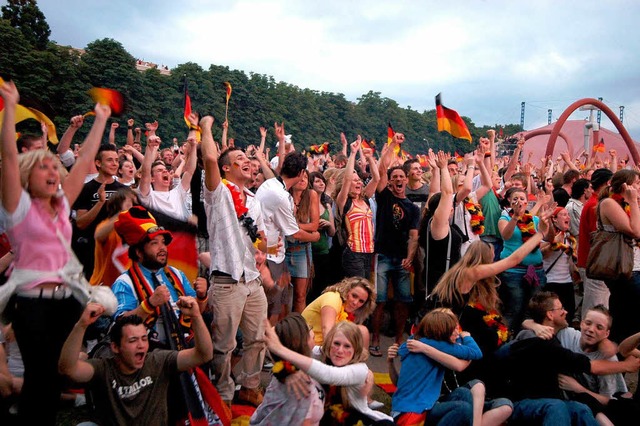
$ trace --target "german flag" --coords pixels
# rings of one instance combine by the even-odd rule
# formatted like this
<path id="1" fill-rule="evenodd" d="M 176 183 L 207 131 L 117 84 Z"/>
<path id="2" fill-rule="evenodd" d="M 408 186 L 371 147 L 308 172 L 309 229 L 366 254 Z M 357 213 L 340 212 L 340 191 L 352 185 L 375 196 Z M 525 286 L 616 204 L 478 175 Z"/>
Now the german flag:
<path id="1" fill-rule="evenodd" d="M 227 104 L 228 104 L 230 97 L 232 93 L 232 87 L 229 81 L 224 83 L 226 90 L 226 100 Z"/>
<path id="2" fill-rule="evenodd" d="M 118 117 L 123 113 L 125 108 L 125 104 L 123 95 L 119 92 L 115 90 L 106 88 L 99 88 L 95 87 L 89 90 L 89 94 L 94 102 L 105 105 L 108 105 L 111 109 L 111 115 L 114 117 Z"/>
<path id="3" fill-rule="evenodd" d="M 605 146 L 604 141 L 602 138 L 599 143 L 595 144 L 593 147 L 593 151 L 597 153 L 605 153 L 606 149 Z"/>
<path id="4" fill-rule="evenodd" d="M 416 156 L 419 161 L 420 166 L 423 168 L 429 168 L 430 166 L 429 164 L 427 155 L 421 155 L 419 154 Z"/>
<path id="5" fill-rule="evenodd" d="M 390 123 L 388 123 L 388 131 L 387 144 L 390 144 L 392 141 L 395 134 L 395 132 L 392 127 Z"/>
<path id="6" fill-rule="evenodd" d="M 189 129 L 191 125 L 191 124 L 188 118 L 191 113 L 192 113 L 191 100 L 188 91 L 188 82 L 185 74 L 184 83 L 184 111 L 183 116 L 186 124 Z"/>
<path id="7" fill-rule="evenodd" d="M 373 140 L 369 140 L 363 139 L 362 142 L 361 147 L 365 149 L 370 149 L 375 152 L 375 143 Z"/>
<path id="8" fill-rule="evenodd" d="M 435 97 L 436 107 L 437 123 L 438 131 L 446 131 L 456 138 L 467 139 L 471 144 L 472 138 L 468 129 L 465 123 L 457 112 L 442 105 L 441 100 L 441 92 Z"/>
<path id="9" fill-rule="evenodd" d="M 459 154 L 457 150 L 454 153 L 455 158 L 456 162 L 462 162 L 464 160 L 464 156 Z"/>

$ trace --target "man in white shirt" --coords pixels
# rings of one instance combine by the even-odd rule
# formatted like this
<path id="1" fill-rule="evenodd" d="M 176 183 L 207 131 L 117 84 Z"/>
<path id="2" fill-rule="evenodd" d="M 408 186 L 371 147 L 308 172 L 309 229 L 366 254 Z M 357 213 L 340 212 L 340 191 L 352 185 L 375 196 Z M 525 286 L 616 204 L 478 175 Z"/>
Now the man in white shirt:
<path id="1" fill-rule="evenodd" d="M 254 257 L 256 250 L 266 251 L 266 241 L 260 203 L 245 186 L 252 179 L 250 161 L 242 150 L 232 147 L 220 154 L 214 141 L 211 130 L 214 118 L 207 116 L 201 119 L 199 124 L 202 130 L 201 148 L 205 169 L 205 181 L 204 196 L 211 257 L 209 295 L 208 299 L 214 313 L 213 333 L 214 353 L 213 366 L 217 382 L 215 384 L 223 400 L 230 405 L 234 395 L 235 384 L 231 376 L 231 355 L 236 346 L 235 336 L 239 327 L 243 333 L 243 355 L 240 361 L 240 372 L 234 377 L 242 386 L 238 398 L 257 406 L 262 402 L 262 394 L 259 388 L 261 371 L 265 353 L 263 320 L 267 317 L 267 301 Z"/>
<path id="2" fill-rule="evenodd" d="M 190 134 L 188 141 L 190 148 L 185 161 L 185 165 L 180 183 L 171 190 L 172 179 L 171 174 L 164 161 L 156 160 L 158 156 L 158 151 L 161 141 L 159 137 L 153 135 L 148 138 L 144 159 L 140 169 L 141 177 L 139 184 L 140 201 L 147 208 L 161 212 L 182 221 L 187 221 L 192 214 L 187 208 L 191 180 L 196 168 L 197 158 L 195 136 Z"/>

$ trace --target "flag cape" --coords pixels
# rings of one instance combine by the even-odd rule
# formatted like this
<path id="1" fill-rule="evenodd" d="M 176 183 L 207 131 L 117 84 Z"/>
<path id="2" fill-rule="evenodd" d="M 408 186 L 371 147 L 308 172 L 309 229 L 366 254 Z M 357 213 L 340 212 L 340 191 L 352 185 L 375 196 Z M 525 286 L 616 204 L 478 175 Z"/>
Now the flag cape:
<path id="1" fill-rule="evenodd" d="M 466 124 L 462 119 L 457 112 L 451 109 L 444 107 L 441 102 L 441 94 L 436 95 L 436 110 L 438 131 L 445 131 L 457 138 L 465 139 L 471 142 L 472 138 Z"/>

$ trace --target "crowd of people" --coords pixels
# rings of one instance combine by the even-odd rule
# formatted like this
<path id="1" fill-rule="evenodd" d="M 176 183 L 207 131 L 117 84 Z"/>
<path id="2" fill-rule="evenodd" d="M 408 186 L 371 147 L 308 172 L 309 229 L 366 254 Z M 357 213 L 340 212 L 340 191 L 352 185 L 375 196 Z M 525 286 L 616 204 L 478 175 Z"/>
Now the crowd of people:
<path id="1" fill-rule="evenodd" d="M 15 113 L 20 98 L 14 82 L 0 84 L 4 113 L 1 130 L 2 166 L 0 222 L 4 254 L 0 260 L 4 283 L 0 287 L 0 420 L 22 424 L 54 424 L 61 400 L 83 403 L 81 394 L 69 392 L 80 383 L 86 386 L 97 424 L 167 424 L 202 417 L 209 424 L 224 424 L 233 402 L 256 406 L 250 424 L 412 425 L 429 424 L 634 424 L 640 417 L 640 394 L 630 395 L 623 376 L 640 370 L 640 317 L 633 312 L 640 303 L 640 172 L 612 150 L 606 158 L 595 154 L 542 159 L 536 166 L 521 154 L 526 140 L 521 136 L 512 155 L 498 156 L 499 143 L 492 129 L 462 158 L 430 149 L 422 159 L 406 159 L 401 148 L 405 138 L 399 131 L 378 153 L 358 135 L 351 144 L 342 133 L 337 153 L 309 151 L 286 133 L 284 123 L 274 123 L 277 155 L 269 159 L 266 128 L 260 128 L 260 143 L 241 148 L 227 135 L 229 122 L 222 123 L 222 139 L 214 141 L 214 117 L 189 114 L 187 139 L 162 150 L 161 125 L 155 120 L 139 128 L 128 118 L 126 138 L 118 139 L 118 122 L 110 124 L 107 143 L 101 143 L 111 115 L 109 106 L 96 104 L 94 121 L 84 143 L 72 145 L 75 133 L 84 125 L 85 116 L 73 116 L 55 151 L 48 149 L 46 136 L 21 134 L 16 142 Z M 587 275 L 591 233 L 597 229 L 624 234 L 633 250 L 632 278 L 598 282 Z M 369 356 L 381 357 L 386 352 L 391 379 L 397 386 L 389 415 L 371 397 L 375 377 L 365 362 Z M 190 225 L 196 236 L 186 250 L 198 258 L 197 277 L 191 278 L 173 262 L 172 244 L 180 238 L 167 222 Z M 82 292 L 83 288 L 109 288 L 112 299 Z M 261 388 L 261 371 L 270 367 L 273 376 L 266 390 Z M 394 337 L 394 345 L 381 347 L 382 332 Z"/>

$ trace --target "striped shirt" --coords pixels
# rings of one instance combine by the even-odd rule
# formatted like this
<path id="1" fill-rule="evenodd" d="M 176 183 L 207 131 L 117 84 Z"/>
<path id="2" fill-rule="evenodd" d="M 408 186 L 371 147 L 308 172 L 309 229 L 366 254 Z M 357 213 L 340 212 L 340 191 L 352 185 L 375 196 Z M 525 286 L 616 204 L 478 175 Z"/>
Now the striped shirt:
<path id="1" fill-rule="evenodd" d="M 373 213 L 368 205 L 364 202 L 364 208 L 353 202 L 351 209 L 346 214 L 346 227 L 348 234 L 347 245 L 352 252 L 361 253 L 374 253 L 374 236 Z"/>

